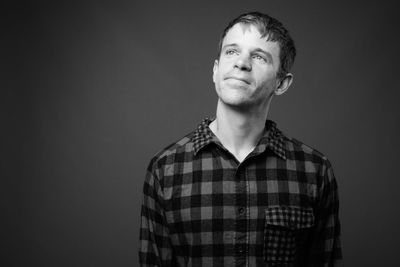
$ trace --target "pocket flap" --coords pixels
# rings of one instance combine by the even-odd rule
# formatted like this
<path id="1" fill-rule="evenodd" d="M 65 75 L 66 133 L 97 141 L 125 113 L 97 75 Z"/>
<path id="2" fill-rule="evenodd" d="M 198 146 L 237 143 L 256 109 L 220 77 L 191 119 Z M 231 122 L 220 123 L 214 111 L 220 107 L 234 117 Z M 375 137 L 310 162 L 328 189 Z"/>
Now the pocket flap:
<path id="1" fill-rule="evenodd" d="M 273 206 L 275 207 L 270 207 L 266 209 L 266 224 L 269 225 L 278 226 L 288 228 L 295 230 L 296 229 L 309 228 L 314 225 L 314 216 L 312 208 L 299 207 L 287 206 Z"/>

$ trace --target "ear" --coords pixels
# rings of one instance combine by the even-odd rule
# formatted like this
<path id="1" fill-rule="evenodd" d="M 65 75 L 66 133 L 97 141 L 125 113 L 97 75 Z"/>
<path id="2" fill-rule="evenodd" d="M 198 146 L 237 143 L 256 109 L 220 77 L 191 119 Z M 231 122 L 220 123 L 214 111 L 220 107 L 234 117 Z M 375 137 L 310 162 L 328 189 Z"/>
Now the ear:
<path id="1" fill-rule="evenodd" d="M 216 78 L 218 67 L 218 59 L 215 59 L 213 67 L 213 80 L 214 84 L 216 82 Z"/>
<path id="2" fill-rule="evenodd" d="M 287 73 L 285 77 L 279 81 L 278 85 L 274 92 L 275 95 L 281 95 L 286 92 L 292 83 L 293 79 L 293 74 L 289 73 Z"/>

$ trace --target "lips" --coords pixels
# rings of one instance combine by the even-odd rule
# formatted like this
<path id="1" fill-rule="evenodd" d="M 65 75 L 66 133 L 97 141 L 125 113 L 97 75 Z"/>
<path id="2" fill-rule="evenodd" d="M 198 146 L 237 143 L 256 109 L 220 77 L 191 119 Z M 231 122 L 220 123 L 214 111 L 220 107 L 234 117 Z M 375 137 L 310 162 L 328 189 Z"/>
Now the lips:
<path id="1" fill-rule="evenodd" d="M 225 80 L 229 80 L 230 79 L 239 81 L 243 82 L 247 84 L 250 84 L 250 81 L 244 78 L 240 77 L 233 76 L 229 76 L 225 78 Z"/>

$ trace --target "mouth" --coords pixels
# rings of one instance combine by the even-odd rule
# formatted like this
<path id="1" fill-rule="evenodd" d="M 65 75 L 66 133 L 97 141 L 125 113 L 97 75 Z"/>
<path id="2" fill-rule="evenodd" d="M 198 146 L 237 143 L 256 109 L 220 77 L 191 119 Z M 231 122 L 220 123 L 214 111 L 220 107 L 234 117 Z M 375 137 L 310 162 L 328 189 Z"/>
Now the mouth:
<path id="1" fill-rule="evenodd" d="M 246 79 L 232 76 L 228 76 L 230 77 L 226 77 L 225 80 L 233 80 L 242 82 L 248 84 L 249 84 L 251 83 L 247 80 Z"/>

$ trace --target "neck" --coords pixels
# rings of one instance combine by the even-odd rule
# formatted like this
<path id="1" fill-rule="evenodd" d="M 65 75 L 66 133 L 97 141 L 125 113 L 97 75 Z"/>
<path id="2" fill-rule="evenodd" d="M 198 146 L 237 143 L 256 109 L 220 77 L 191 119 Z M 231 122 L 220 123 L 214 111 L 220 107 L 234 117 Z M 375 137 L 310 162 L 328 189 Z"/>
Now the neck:
<path id="1" fill-rule="evenodd" d="M 264 109 L 257 112 L 253 111 L 245 111 L 231 108 L 223 103 L 219 99 L 217 107 L 216 118 L 210 125 L 210 128 L 227 150 L 231 152 L 239 161 L 242 161 L 255 147 L 263 133 L 265 126 L 265 122 L 267 118 L 269 105 Z"/>

